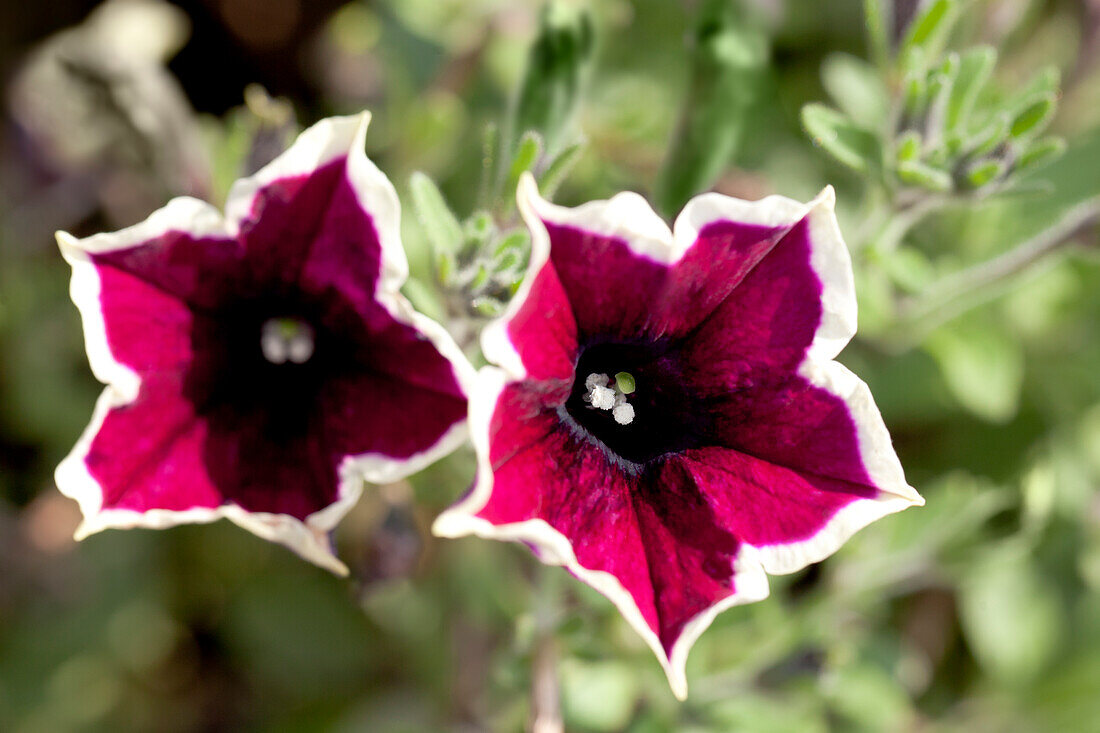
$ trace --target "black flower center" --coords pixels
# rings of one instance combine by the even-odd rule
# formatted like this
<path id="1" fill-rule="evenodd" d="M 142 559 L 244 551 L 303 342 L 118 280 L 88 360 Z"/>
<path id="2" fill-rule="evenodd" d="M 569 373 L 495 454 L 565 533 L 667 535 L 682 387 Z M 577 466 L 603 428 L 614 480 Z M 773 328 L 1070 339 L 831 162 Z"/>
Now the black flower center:
<path id="1" fill-rule="evenodd" d="M 195 359 L 191 366 L 185 390 L 199 414 L 231 416 L 235 419 L 254 419 L 266 425 L 265 431 L 272 436 L 302 432 L 315 408 L 320 389 L 333 378 L 355 368 L 357 348 L 353 339 L 326 325 L 326 311 L 320 305 L 279 293 L 264 297 L 243 298 L 230 306 L 197 321 L 192 332 L 192 347 Z"/>
<path id="2" fill-rule="evenodd" d="M 664 455 L 700 445 L 705 428 L 705 412 L 687 389 L 681 367 L 679 352 L 666 342 L 647 343 L 598 343 L 583 347 L 577 363 L 572 393 L 560 412 L 562 419 L 589 438 L 597 441 L 614 456 L 633 464 L 642 464 Z M 624 397 L 613 397 L 631 406 L 631 419 L 624 424 L 622 411 L 617 416 L 614 407 L 606 408 L 606 402 L 594 405 L 591 375 L 607 375 L 612 377 L 607 388 L 616 394 L 614 375 L 625 371 L 634 377 L 634 391 Z M 597 392 L 597 399 L 609 400 L 609 395 Z"/>

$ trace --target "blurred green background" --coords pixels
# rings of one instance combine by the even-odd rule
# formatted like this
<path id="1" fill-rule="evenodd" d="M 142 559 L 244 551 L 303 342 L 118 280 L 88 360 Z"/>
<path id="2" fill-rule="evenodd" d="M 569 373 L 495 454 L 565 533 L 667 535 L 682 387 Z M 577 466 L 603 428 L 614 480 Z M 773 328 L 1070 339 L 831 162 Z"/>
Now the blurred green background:
<path id="1" fill-rule="evenodd" d="M 588 142 L 556 200 L 570 205 L 631 188 L 674 210 L 678 191 L 706 187 L 750 199 L 776 192 L 807 200 L 829 182 L 836 186 L 841 224 L 856 255 L 863 331 L 841 358 L 872 385 L 912 484 L 926 496 L 928 506 L 886 518 L 858 534 L 835 557 L 792 576 L 773 578 L 771 599 L 722 613 L 688 659 L 689 700 L 676 703 L 652 654 L 605 600 L 557 570 L 543 568 L 520 546 L 432 539 L 428 524 L 471 480 L 473 459 L 463 450 L 406 483 L 369 490 L 336 535 L 353 580 L 338 579 L 225 523 L 160 531 L 111 531 L 74 544 L 77 506 L 57 492 L 50 474 L 88 421 L 99 387 L 87 369 L 77 312 L 67 298 L 68 270 L 51 239 L 55 228 L 86 234 L 138 222 L 172 195 L 187 193 L 222 203 L 229 181 L 273 156 L 292 132 L 290 109 L 303 126 L 329 114 L 373 110 L 368 151 L 403 193 L 407 249 L 416 279 L 433 282 L 431 247 L 408 202 L 410 174 L 425 171 L 461 217 L 476 206 L 486 124 L 506 120 L 540 24 L 538 0 L 190 0 L 172 4 L 44 0 L 0 6 L 0 80 L 4 85 L 0 181 L 0 730 L 24 733 L 91 730 L 514 731 L 528 726 L 539 627 L 552 620 L 564 728 L 579 731 L 1100 731 L 1100 260 L 1095 222 L 1005 276 L 936 303 L 940 278 L 1012 250 L 1100 194 L 1100 4 L 1093 0 L 977 0 L 967 3 L 945 43 L 955 50 L 985 42 L 1001 52 L 989 94 L 1009 94 L 1049 65 L 1062 77 L 1052 130 L 1068 142 L 1067 155 L 1027 176 L 1046 188 L 1029 196 L 950 197 L 890 247 L 876 247 L 867 225 L 899 209 L 871 176 L 833 162 L 802 130 L 799 111 L 810 101 L 858 108 L 872 58 L 860 1 L 756 0 L 737 4 L 732 64 L 715 71 L 699 60 L 701 2 L 603 0 L 589 4 L 596 43 L 563 136 Z M 897 0 L 881 36 L 899 39 L 918 2 Z M 926 294 L 935 308 L 902 318 L 903 305 Z"/>

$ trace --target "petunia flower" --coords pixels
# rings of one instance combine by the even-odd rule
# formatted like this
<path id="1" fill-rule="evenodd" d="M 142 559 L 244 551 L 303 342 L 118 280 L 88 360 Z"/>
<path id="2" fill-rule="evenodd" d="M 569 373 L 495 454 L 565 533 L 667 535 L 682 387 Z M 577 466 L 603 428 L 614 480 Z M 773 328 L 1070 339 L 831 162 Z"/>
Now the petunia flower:
<path id="1" fill-rule="evenodd" d="M 399 206 L 393 186 L 364 154 L 368 115 L 323 120 L 303 133 L 287 151 L 256 174 L 233 185 L 224 218 L 212 205 L 179 197 L 135 227 L 80 240 L 59 232 L 59 246 L 73 269 L 71 295 L 81 313 L 90 365 L 106 386 L 88 428 L 55 474 L 60 491 L 78 500 L 85 516 L 78 537 L 112 527 L 161 527 L 226 518 L 264 538 L 284 544 L 312 562 L 338 573 L 347 570 L 332 552 L 329 533 L 357 500 L 363 482 L 389 482 L 410 474 L 455 448 L 465 439 L 465 389 L 473 370 L 443 328 L 415 311 L 398 291 L 408 274 L 399 234 Z"/>
<path id="2" fill-rule="evenodd" d="M 502 319 L 485 328 L 481 345 L 492 366 L 483 368 L 470 397 L 470 425 L 479 473 L 469 494 L 437 519 L 434 530 L 442 536 L 472 535 L 527 543 L 546 563 L 559 564 L 610 599 L 656 653 L 678 698 L 686 696 L 685 664 L 690 647 L 721 610 L 768 596 L 767 573 L 786 574 L 823 559 L 868 522 L 924 501 L 906 482 L 885 426 L 866 385 L 833 359 L 855 333 L 856 308 L 850 259 L 836 222 L 831 188 L 807 205 L 774 195 L 754 203 L 709 193 L 689 202 L 671 231 L 642 198 L 629 192 L 571 209 L 546 203 L 529 177 L 520 187 L 519 202 L 534 242 L 527 279 Z"/>

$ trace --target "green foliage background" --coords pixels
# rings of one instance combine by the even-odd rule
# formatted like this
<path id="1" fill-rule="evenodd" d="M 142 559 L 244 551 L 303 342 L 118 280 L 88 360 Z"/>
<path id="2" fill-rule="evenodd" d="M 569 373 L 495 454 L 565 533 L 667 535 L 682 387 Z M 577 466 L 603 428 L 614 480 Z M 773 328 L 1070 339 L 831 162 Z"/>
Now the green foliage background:
<path id="1" fill-rule="evenodd" d="M 1100 194 L 1100 12 L 1095 3 L 1048 0 L 966 2 L 945 46 L 960 51 L 982 42 L 1000 51 L 989 100 L 1021 90 L 1036 69 L 1051 64 L 1063 77 L 1052 129 L 1069 143 L 1067 155 L 1025 175 L 1050 189 L 1025 196 L 953 199 L 939 206 L 890 247 L 875 246 L 875 225 L 896 216 L 871 170 L 856 171 L 824 154 L 803 130 L 802 105 L 819 102 L 871 120 L 889 100 L 882 48 L 869 47 L 861 3 L 792 0 L 735 5 L 734 47 L 701 48 L 695 19 L 720 3 L 608 0 L 591 4 L 594 49 L 574 117 L 563 118 L 559 148 L 582 137 L 588 143 L 556 199 L 569 205 L 631 189 L 648 195 L 669 214 L 699 186 L 753 199 L 773 192 L 806 200 L 833 183 L 843 230 L 856 252 L 862 331 L 841 359 L 871 385 L 908 473 L 928 505 L 883 520 L 858 534 L 835 557 L 793 576 L 773 578 L 770 600 L 723 613 L 688 660 L 689 700 L 677 704 L 650 652 L 603 598 L 511 545 L 433 539 L 426 530 L 435 514 L 461 493 L 473 475 L 471 455 L 462 451 L 400 486 L 370 489 L 336 536 L 354 580 L 337 579 L 229 525 L 105 533 L 74 545 L 75 505 L 57 493 L 50 474 L 87 422 L 99 388 L 86 367 L 77 313 L 67 299 L 68 271 L 49 238 L 53 227 L 85 232 L 133 223 L 161 201 L 118 207 L 100 200 L 74 213 L 64 191 L 30 187 L 13 154 L 5 154 L 0 237 L 0 729 L 7 731 L 159 730 L 512 731 L 527 725 L 537 628 L 554 626 L 565 726 L 576 731 L 1100 731 L 1100 268 L 1095 225 L 1016 273 L 904 318 L 898 307 L 936 290 L 943 277 L 1016 248 Z M 332 14 L 311 39 L 313 98 L 291 100 L 304 124 L 329 113 L 373 110 L 368 152 L 399 187 L 405 207 L 405 237 L 414 277 L 429 291 L 436 277 L 429 238 L 413 213 L 410 175 L 424 171 L 463 219 L 477 204 L 485 124 L 506 120 L 537 28 L 540 3 L 499 0 L 383 0 L 348 4 Z M 258 123 L 253 112 L 195 117 L 214 181 L 206 193 L 220 205 L 227 183 L 239 174 Z M 9 123 L 5 150 L 26 144 Z M 182 187 L 161 179 L 166 195 Z"/>

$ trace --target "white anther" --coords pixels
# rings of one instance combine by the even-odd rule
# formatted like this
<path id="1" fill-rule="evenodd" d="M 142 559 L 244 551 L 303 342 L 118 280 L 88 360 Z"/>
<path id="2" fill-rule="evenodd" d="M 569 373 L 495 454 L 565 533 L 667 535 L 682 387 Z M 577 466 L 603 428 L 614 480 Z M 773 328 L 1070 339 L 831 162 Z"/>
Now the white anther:
<path id="1" fill-rule="evenodd" d="M 304 322 L 286 318 L 272 318 L 263 324 L 261 335 L 261 350 L 266 360 L 274 364 L 283 364 L 288 361 L 298 364 L 303 364 L 311 358 L 314 352 L 314 339 L 312 329 Z"/>
<path id="2" fill-rule="evenodd" d="M 632 405 L 624 401 L 613 408 L 613 417 L 618 424 L 623 425 L 631 424 L 635 416 L 635 411 Z"/>
<path id="3" fill-rule="evenodd" d="M 270 363 L 277 364 L 281 364 L 286 362 L 288 358 L 288 351 L 287 344 L 280 334 L 271 332 L 265 327 L 264 332 L 261 337 L 261 348 L 264 356 Z"/>
<path id="4" fill-rule="evenodd" d="M 305 333 L 298 333 L 292 337 L 287 344 L 287 352 L 289 360 L 297 364 L 302 364 L 309 360 L 313 353 L 314 347 L 313 340 L 311 336 Z"/>
<path id="5" fill-rule="evenodd" d="M 601 373 L 592 373 L 586 378 L 585 385 L 586 389 L 590 391 L 595 387 L 606 387 L 610 381 L 608 375 Z"/>
<path id="6" fill-rule="evenodd" d="M 601 386 L 595 386 L 590 389 L 589 393 L 591 400 L 591 404 L 598 409 L 607 410 L 612 409 L 615 404 L 615 391 L 607 387 Z"/>

